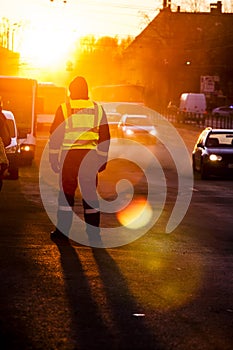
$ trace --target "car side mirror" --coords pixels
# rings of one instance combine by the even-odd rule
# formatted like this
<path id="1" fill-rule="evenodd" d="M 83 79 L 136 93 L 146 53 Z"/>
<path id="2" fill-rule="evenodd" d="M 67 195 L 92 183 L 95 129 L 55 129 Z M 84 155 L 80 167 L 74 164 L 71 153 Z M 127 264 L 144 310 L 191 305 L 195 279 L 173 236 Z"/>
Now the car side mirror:
<path id="1" fill-rule="evenodd" d="M 197 145 L 197 147 L 203 148 L 203 145 L 200 141 Z"/>

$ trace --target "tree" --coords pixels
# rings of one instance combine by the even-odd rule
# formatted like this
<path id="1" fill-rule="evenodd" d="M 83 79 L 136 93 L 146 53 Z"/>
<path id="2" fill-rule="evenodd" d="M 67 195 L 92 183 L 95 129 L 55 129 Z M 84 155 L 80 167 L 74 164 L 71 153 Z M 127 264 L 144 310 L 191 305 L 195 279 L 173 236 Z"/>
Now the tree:
<path id="1" fill-rule="evenodd" d="M 127 46 L 131 43 L 133 39 L 129 37 L 121 40 L 117 37 L 111 37 L 107 36 L 96 38 L 93 36 L 86 36 L 81 38 L 77 42 L 72 56 L 73 68 L 72 75 L 84 75 L 88 80 L 92 86 L 109 84 L 120 83 L 122 70 L 121 69 L 122 54 Z"/>

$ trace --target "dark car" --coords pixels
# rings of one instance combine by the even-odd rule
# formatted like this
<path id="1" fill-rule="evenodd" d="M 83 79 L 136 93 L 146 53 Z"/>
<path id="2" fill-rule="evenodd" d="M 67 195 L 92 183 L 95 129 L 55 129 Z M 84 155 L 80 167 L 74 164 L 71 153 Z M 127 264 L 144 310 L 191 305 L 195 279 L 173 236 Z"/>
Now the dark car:
<path id="1" fill-rule="evenodd" d="M 212 176 L 228 176 L 233 179 L 233 129 L 218 129 L 206 128 L 200 135 L 194 147 L 192 154 L 192 160 L 193 168 L 194 172 L 199 172 L 202 179 L 206 179 Z"/>

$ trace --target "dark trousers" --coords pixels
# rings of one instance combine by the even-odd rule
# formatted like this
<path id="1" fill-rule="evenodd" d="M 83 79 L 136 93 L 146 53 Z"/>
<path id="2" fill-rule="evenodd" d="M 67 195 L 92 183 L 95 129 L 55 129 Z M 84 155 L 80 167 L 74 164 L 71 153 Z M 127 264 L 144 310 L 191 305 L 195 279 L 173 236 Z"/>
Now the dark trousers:
<path id="1" fill-rule="evenodd" d="M 94 231 L 99 232 L 100 217 L 99 202 L 97 194 L 98 174 L 98 160 L 96 150 L 70 150 L 68 151 L 63 151 L 61 157 L 61 169 L 59 181 L 60 187 L 60 191 L 58 201 L 58 221 L 57 225 L 59 230 L 68 235 L 68 233 L 72 224 L 74 200 L 77 187 L 79 187 L 82 197 L 82 201 L 84 212 L 84 219 L 86 223 L 87 233 L 90 233 Z"/>

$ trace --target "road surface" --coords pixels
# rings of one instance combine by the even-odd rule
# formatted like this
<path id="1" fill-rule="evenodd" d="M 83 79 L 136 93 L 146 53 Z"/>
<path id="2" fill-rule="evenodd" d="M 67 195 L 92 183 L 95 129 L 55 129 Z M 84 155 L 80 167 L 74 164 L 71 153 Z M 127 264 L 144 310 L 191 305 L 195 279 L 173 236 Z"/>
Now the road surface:
<path id="1" fill-rule="evenodd" d="M 71 241 L 70 244 L 52 242 L 49 235 L 53 225 L 46 213 L 41 201 L 38 182 L 38 165 L 47 136 L 40 134 L 38 140 L 37 156 L 32 167 L 24 167 L 20 169 L 20 179 L 16 181 L 5 180 L 0 197 L 0 211 L 1 238 L 0 245 L 1 278 L 0 301 L 1 305 L 0 328 L 1 349 L 33 349 L 90 350 L 94 349 L 139 350 L 145 349 L 182 350 L 232 350 L 233 338 L 233 209 L 233 181 L 220 179 L 207 181 L 195 180 L 192 190 L 192 200 L 184 218 L 176 229 L 170 234 L 163 233 L 177 194 L 177 177 L 169 157 L 164 158 L 164 148 L 158 143 L 155 152 L 163 161 L 168 183 L 168 193 L 164 211 L 154 226 L 144 235 L 135 241 L 122 246 L 105 249 L 92 248 Z M 124 173 L 135 179 L 135 187 L 138 194 L 143 195 L 147 193 L 146 183 L 139 170 L 132 165 L 124 164 L 125 168 Z M 198 131 L 189 132 L 179 129 L 190 153 Z M 118 165 L 113 162 L 109 168 L 109 179 L 114 178 Z M 104 220 L 106 225 L 112 224 L 112 216 Z M 106 173 L 101 180 L 108 178 Z"/>

